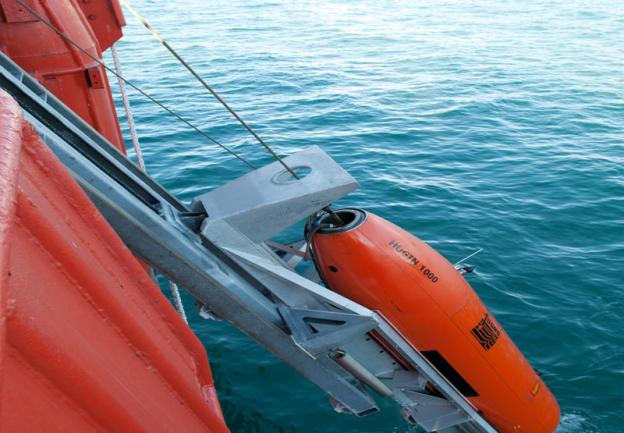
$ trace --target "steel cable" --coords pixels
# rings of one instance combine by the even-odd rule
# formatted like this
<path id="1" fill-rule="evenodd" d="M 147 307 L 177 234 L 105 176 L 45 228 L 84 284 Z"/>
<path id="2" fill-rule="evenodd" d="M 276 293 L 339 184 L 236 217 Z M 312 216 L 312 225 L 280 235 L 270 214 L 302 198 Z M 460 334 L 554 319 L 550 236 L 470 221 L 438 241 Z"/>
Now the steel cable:
<path id="1" fill-rule="evenodd" d="M 152 102 L 157 105 L 176 118 L 181 121 L 206 138 L 244 163 L 252 169 L 256 169 L 257 167 L 229 147 L 221 143 L 175 112 L 131 82 L 120 75 L 116 71 L 109 67 L 96 57 L 91 54 L 71 38 L 58 29 L 21 0 L 14 0 L 21 6 L 32 15 L 62 38 L 71 44 L 88 57 L 103 67 L 109 72 L 137 91 Z"/>
<path id="2" fill-rule="evenodd" d="M 135 18 L 151 33 L 153 37 L 165 47 L 212 95 L 263 147 L 297 180 L 299 177 L 292 168 L 287 165 L 284 161 L 239 115 L 235 110 L 231 108 L 213 88 L 195 71 L 193 67 L 182 58 L 178 53 L 143 17 L 131 6 L 127 0 L 120 0 Z"/>

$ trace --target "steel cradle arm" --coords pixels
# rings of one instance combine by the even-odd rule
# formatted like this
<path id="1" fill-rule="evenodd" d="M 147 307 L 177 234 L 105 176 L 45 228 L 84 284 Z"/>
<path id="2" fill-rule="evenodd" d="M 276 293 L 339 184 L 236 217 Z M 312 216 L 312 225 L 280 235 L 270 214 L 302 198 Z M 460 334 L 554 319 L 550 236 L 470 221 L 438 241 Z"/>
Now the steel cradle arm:
<path id="1" fill-rule="evenodd" d="M 71 172 L 104 216 L 134 253 L 177 284 L 217 316 L 230 322 L 254 339 L 332 397 L 335 409 L 361 415 L 377 412 L 378 408 L 365 385 L 399 402 L 405 418 L 429 431 L 464 432 L 495 432 L 466 399 L 415 349 L 381 316 L 329 290 L 298 273 L 263 243 L 272 236 L 341 197 L 357 187 L 357 183 L 320 149 L 314 147 L 285 158 L 291 167 L 306 167 L 310 172 L 305 178 L 292 182 L 278 163 L 270 164 L 195 199 L 190 207 L 183 204 L 116 150 L 100 135 L 0 52 L 0 86 L 9 92 L 23 107 L 26 116 L 57 156 Z M 424 390 L 431 383 L 443 397 L 433 396 Z"/>

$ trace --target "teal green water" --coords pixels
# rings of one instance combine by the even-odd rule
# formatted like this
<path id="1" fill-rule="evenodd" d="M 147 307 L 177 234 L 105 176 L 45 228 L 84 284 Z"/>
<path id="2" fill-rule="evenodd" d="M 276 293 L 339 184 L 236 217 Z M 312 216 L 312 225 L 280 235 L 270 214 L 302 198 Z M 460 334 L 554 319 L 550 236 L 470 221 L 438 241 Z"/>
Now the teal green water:
<path id="1" fill-rule="evenodd" d="M 360 181 L 362 187 L 339 204 L 364 207 L 406 228 L 455 261 L 482 247 L 484 251 L 470 262 L 478 267 L 468 280 L 558 397 L 562 410 L 562 433 L 624 432 L 624 167 L 624 5 L 618 1 L 370 1 L 176 1 L 134 0 L 134 4 L 235 108 L 283 155 L 318 144 Z M 192 327 L 207 348 L 225 415 L 233 432 L 329 433 L 334 432 L 411 432 L 392 404 L 381 402 L 382 412 L 362 419 L 333 413 L 325 395 L 226 323 L 207 322 L 192 316 Z M 258 164 L 272 161 L 154 40 L 128 16 L 129 24 L 119 50 L 128 77 Z M 161 182 L 185 200 L 245 173 L 245 167 L 131 92 L 148 169 Z M 189 311 L 193 301 L 184 298 Z"/>

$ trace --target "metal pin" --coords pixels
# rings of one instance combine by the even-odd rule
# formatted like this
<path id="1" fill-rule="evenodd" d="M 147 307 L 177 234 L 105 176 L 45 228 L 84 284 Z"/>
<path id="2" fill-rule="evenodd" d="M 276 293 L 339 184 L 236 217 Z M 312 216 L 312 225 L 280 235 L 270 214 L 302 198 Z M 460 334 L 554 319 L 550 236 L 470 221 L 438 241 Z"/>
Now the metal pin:
<path id="1" fill-rule="evenodd" d="M 379 379 L 352 357 L 343 350 L 338 350 L 330 351 L 329 357 L 359 380 L 368 386 L 382 396 L 387 397 L 392 395 L 393 391 L 384 384 Z"/>

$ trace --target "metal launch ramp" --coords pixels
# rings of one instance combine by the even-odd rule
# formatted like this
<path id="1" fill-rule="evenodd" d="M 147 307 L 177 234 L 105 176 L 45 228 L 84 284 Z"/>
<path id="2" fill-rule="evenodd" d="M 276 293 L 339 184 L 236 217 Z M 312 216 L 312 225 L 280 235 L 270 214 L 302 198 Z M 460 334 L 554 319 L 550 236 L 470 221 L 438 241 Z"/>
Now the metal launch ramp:
<path id="1" fill-rule="evenodd" d="M 269 246 L 272 237 L 357 188 L 357 182 L 318 147 L 312 147 L 284 159 L 289 166 L 309 173 L 297 181 L 276 161 L 195 199 L 190 205 L 182 203 L 120 153 L 113 146 L 6 56 L 0 52 L 0 85 L 16 99 L 45 142 L 72 174 L 133 253 L 185 290 L 201 304 L 207 315 L 229 321 L 331 396 L 334 409 L 361 416 L 380 410 L 368 391 L 396 400 L 404 417 L 429 432 L 496 432 L 460 392 L 380 315 L 323 287 L 312 272 L 301 274 L 295 270 L 305 245 L 299 243 L 280 253 Z"/>

